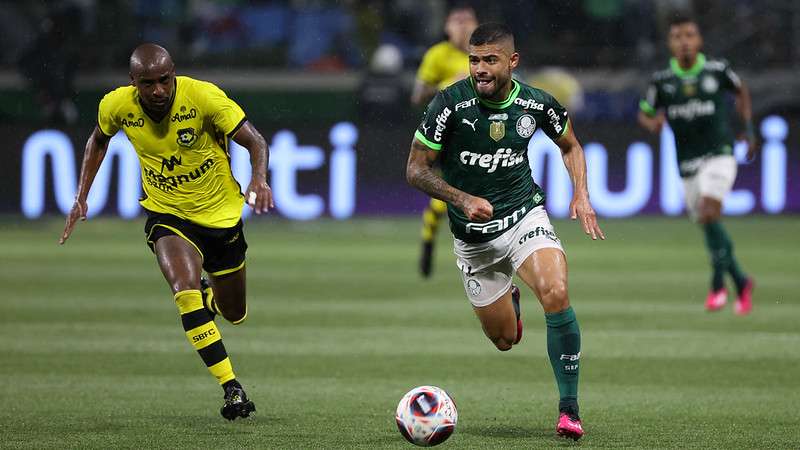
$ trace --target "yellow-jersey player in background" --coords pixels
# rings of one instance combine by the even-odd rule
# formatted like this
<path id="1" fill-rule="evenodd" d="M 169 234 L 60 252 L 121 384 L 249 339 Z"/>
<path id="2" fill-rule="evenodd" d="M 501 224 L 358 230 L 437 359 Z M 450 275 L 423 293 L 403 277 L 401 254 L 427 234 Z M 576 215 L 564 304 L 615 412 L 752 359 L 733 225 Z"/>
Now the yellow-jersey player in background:
<path id="1" fill-rule="evenodd" d="M 426 105 L 437 92 L 468 76 L 469 72 L 468 44 L 471 34 L 478 25 L 476 14 L 472 7 L 465 5 L 460 5 L 449 9 L 444 28 L 448 39 L 432 46 L 425 54 L 418 70 L 411 100 L 414 105 L 421 106 Z M 429 277 L 432 270 L 432 255 L 436 234 L 442 217 L 446 212 L 446 203 L 433 197 L 423 214 L 422 239 L 423 243 L 420 261 L 420 272 L 425 277 Z"/>
<path id="2" fill-rule="evenodd" d="M 86 145 L 75 203 L 67 218 L 60 244 L 68 239 L 78 219 L 86 220 L 88 193 L 105 155 L 110 139 L 120 130 L 125 133 L 138 155 L 141 167 L 144 197 L 140 202 L 148 216 L 145 227 L 146 242 L 155 255 L 160 268 L 172 291 L 187 338 L 224 390 L 224 403 L 220 413 L 228 420 L 247 416 L 256 409 L 237 380 L 214 319 L 217 314 L 236 325 L 244 321 L 247 311 L 245 292 L 245 253 L 247 248 L 241 218 L 245 198 L 231 171 L 228 150 L 229 138 L 246 148 L 251 155 L 252 176 L 246 191 L 248 202 L 258 215 L 273 207 L 272 193 L 266 182 L 268 150 L 265 140 L 252 124 L 248 122 L 242 109 L 221 90 L 211 83 L 177 76 L 169 53 L 162 47 L 152 44 L 143 44 L 135 49 L 130 59 L 131 86 L 120 87 L 106 95 L 100 102 L 97 124 Z M 200 277 L 204 269 L 209 280 Z"/>

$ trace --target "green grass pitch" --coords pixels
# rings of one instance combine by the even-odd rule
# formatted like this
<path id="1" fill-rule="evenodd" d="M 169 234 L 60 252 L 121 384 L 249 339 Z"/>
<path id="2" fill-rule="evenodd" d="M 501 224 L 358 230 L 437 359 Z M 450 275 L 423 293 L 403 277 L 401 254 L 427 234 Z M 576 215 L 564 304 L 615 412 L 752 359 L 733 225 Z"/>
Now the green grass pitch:
<path id="1" fill-rule="evenodd" d="M 66 247 L 56 245 L 63 221 L 28 222 L 14 217 L 0 218 L 0 343 L 0 448 L 412 448 L 397 432 L 393 417 L 397 401 L 409 388 L 426 383 L 441 386 L 455 397 L 460 412 L 457 431 L 441 448 L 544 448 L 577 446 L 587 448 L 797 448 L 800 444 L 800 217 L 727 218 L 741 263 L 757 280 L 754 314 L 737 318 L 730 305 L 716 314 L 702 311 L 709 275 L 701 233 L 684 218 L 644 218 L 602 221 L 608 241 L 591 243 L 572 222 L 554 222 L 569 254 L 571 299 L 582 327 L 581 408 L 587 435 L 577 444 L 554 438 L 557 392 L 545 350 L 543 315 L 530 290 L 523 289 L 524 340 L 512 352 L 499 353 L 484 336 L 464 296 L 446 230 L 441 231 L 433 280 L 423 281 L 416 275 L 419 221 L 415 218 L 292 223 L 271 219 L 247 224 L 250 314 L 243 326 L 220 325 L 237 374 L 259 409 L 255 417 L 230 424 L 218 415 L 223 394 L 186 340 L 168 289 L 143 241 L 142 219 L 130 222 L 100 218 L 81 223 Z"/>

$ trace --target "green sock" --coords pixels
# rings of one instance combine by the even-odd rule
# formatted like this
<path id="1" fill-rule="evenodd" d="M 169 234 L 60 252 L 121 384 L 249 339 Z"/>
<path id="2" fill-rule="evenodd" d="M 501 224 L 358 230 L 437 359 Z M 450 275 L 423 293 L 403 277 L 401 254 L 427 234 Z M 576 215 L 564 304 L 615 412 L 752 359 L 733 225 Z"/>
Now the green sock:
<path id="1" fill-rule="evenodd" d="M 712 271 L 712 289 L 716 291 L 722 288 L 724 284 L 723 278 L 726 273 L 730 273 L 739 292 L 743 289 L 747 281 L 747 277 L 741 269 L 737 261 L 734 256 L 732 241 L 721 223 L 717 221 L 703 225 L 706 239 L 706 243 L 711 257 Z"/>
<path id="2" fill-rule="evenodd" d="M 558 387 L 560 396 L 559 410 L 577 415 L 578 411 L 577 395 L 578 391 L 580 346 L 580 332 L 577 319 L 571 306 L 564 310 L 556 313 L 544 313 L 547 327 L 547 349 Z"/>
<path id="3" fill-rule="evenodd" d="M 724 287 L 724 276 L 727 271 L 730 264 L 729 249 L 730 242 L 724 229 L 719 222 L 711 222 L 703 225 L 707 248 L 709 253 L 712 270 L 711 286 L 713 291 L 718 291 Z"/>

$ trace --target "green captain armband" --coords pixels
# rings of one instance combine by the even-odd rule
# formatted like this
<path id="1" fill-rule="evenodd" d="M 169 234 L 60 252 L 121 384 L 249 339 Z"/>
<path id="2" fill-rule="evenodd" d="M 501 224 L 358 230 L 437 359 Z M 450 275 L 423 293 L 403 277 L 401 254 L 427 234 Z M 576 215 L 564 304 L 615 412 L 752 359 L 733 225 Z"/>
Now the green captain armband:
<path id="1" fill-rule="evenodd" d="M 440 144 L 434 143 L 430 141 L 418 130 L 416 130 L 414 136 L 415 138 L 424 144 L 432 150 L 436 151 L 440 151 L 442 147 L 442 144 Z"/>
<path id="2" fill-rule="evenodd" d="M 649 116 L 652 117 L 656 115 L 656 110 L 647 101 L 642 99 L 641 101 L 640 99 L 639 106 L 640 110 Z"/>

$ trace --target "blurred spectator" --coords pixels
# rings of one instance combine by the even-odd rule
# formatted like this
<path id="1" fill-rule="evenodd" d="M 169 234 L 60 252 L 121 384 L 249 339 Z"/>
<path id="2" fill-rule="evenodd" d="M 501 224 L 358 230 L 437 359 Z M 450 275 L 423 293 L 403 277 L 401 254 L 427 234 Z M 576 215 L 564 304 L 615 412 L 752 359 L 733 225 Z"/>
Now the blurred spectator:
<path id="1" fill-rule="evenodd" d="M 398 48 L 391 44 L 383 44 L 377 48 L 371 59 L 368 72 L 358 90 L 358 109 L 361 119 L 366 122 L 376 122 L 397 121 L 410 112 L 405 106 L 409 94 L 405 84 L 402 80 L 403 59 L 402 54 Z"/>
<path id="2" fill-rule="evenodd" d="M 39 32 L 31 46 L 23 54 L 19 62 L 20 69 L 35 94 L 35 98 L 42 108 L 42 115 L 47 122 L 53 124 L 74 124 L 79 117 L 73 98 L 75 94 L 74 83 L 80 51 L 82 14 L 78 6 L 70 2 L 55 2 L 39 24 Z"/>

